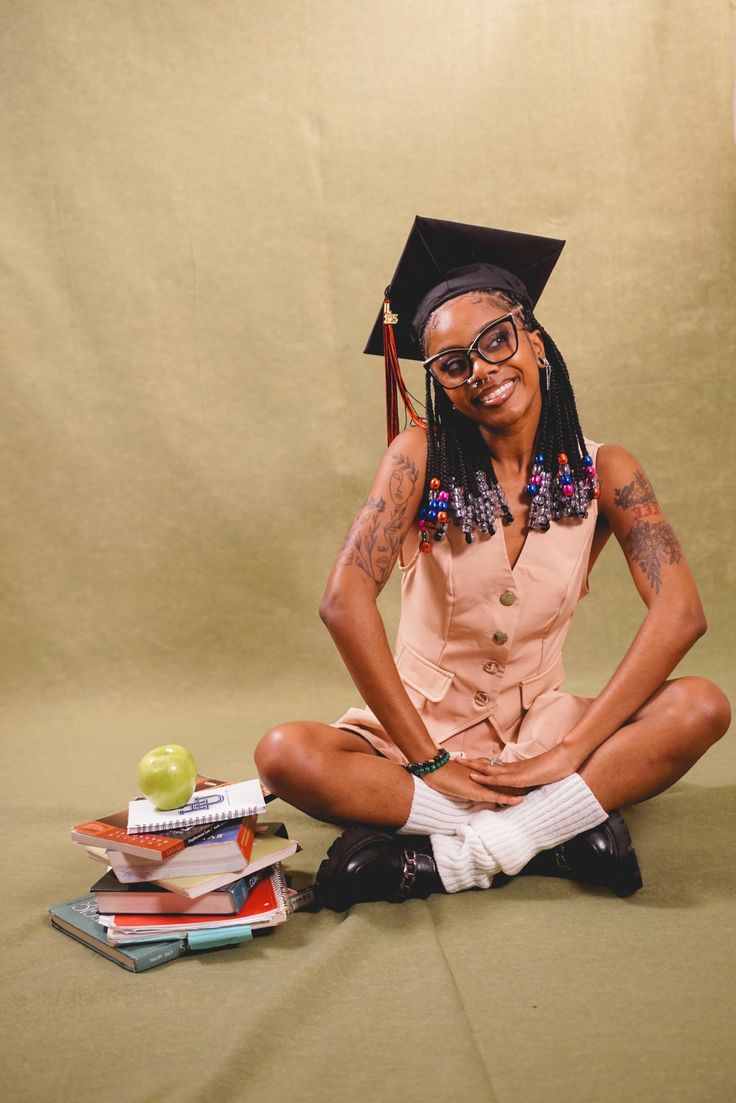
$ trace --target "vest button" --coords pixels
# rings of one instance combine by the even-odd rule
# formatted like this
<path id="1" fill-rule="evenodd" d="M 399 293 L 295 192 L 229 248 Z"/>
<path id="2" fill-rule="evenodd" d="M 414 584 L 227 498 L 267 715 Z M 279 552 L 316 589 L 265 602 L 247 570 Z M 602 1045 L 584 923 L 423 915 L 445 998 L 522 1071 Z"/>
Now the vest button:
<path id="1" fill-rule="evenodd" d="M 480 690 L 475 694 L 474 701 L 476 705 L 481 706 L 487 704 L 489 699 L 489 695 L 484 691 Z"/>
<path id="2" fill-rule="evenodd" d="M 493 638 L 494 641 L 499 644 L 504 644 L 508 639 L 508 634 L 499 630 L 494 633 Z"/>
<path id="3" fill-rule="evenodd" d="M 508 590 L 503 592 L 500 596 L 500 601 L 502 605 L 507 606 L 511 606 L 515 602 L 516 598 L 516 594 Z"/>
<path id="4" fill-rule="evenodd" d="M 497 669 L 499 664 L 494 660 L 490 660 L 484 664 L 482 669 L 488 673 L 495 673 Z"/>

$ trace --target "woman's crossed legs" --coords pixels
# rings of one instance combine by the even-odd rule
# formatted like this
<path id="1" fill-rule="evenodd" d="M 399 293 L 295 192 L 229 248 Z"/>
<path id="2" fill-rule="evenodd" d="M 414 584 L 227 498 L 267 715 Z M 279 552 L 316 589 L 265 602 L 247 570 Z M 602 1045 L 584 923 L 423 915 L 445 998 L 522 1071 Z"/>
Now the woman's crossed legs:
<path id="1" fill-rule="evenodd" d="M 393 830 L 406 824 L 414 795 L 413 779 L 402 766 L 377 755 L 369 743 L 357 734 L 316 722 L 290 722 L 272 729 L 260 740 L 254 755 L 262 782 L 281 798 L 315 818 L 339 824 L 356 823 L 380 825 Z M 700 677 L 684 677 L 668 681 L 639 708 L 628 723 L 608 738 L 581 766 L 578 772 L 606 812 L 647 799 L 671 787 L 728 730 L 731 714 L 728 699 L 714 683 Z"/>

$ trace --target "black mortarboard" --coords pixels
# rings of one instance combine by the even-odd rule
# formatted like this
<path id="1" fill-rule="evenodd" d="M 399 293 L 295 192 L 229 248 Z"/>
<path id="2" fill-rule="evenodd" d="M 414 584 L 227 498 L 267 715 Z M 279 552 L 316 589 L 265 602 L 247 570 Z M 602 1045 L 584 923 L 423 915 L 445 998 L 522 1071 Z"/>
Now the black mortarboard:
<path id="1" fill-rule="evenodd" d="M 490 286 L 527 293 L 533 305 L 537 302 L 565 244 L 562 240 L 417 216 L 386 294 L 398 319 L 394 331 L 397 353 L 401 358 L 422 360 L 423 356 L 414 335 L 415 319 L 422 325 L 429 313 L 443 302 L 463 292 Z M 383 355 L 383 310 L 380 311 L 364 351 L 369 354 Z M 481 265 L 480 280 L 493 279 L 492 285 L 473 280 L 474 270 Z"/>
<path id="2" fill-rule="evenodd" d="M 565 243 L 561 240 L 417 216 L 392 279 L 385 292 L 384 305 L 376 321 L 364 351 L 368 354 L 383 355 L 386 365 L 387 411 L 389 443 L 398 430 L 397 389 L 401 395 L 413 421 L 421 421 L 414 411 L 398 366 L 398 357 L 416 360 L 424 359 L 418 337 L 429 314 L 441 304 L 466 291 L 494 288 L 528 295 L 533 305 L 537 302 Z"/>

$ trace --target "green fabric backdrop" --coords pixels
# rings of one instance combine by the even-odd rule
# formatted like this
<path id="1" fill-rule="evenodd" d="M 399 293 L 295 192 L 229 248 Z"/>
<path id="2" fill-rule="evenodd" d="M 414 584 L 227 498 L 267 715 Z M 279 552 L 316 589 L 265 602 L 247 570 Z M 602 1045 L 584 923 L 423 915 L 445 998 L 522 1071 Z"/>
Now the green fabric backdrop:
<path id="1" fill-rule="evenodd" d="M 723 1099 L 734 1074 L 726 954 L 733 960 L 732 885 L 725 844 L 736 764 L 727 741 L 670 794 L 631 813 L 648 887 L 629 905 L 561 884 L 519 884 L 502 893 L 298 918 L 268 941 L 132 978 L 45 928 L 45 905 L 82 894 L 93 878 L 66 835 L 70 824 L 126 802 L 140 754 L 163 740 L 185 741 L 206 773 L 248 777 L 259 734 L 286 718 L 332 719 L 358 698 L 316 613 L 323 585 L 345 529 L 362 500 L 384 445 L 382 364 L 360 353 L 415 213 L 567 238 L 568 246 L 537 311 L 569 362 L 587 436 L 628 446 L 644 464 L 700 584 L 711 629 L 681 666 L 733 688 L 733 248 L 732 5 L 725 0 L 454 0 L 236 2 L 232 0 L 6 0 L 0 10 L 0 160 L 3 614 L 0 625 L 9 783 L 29 786 L 4 809 L 7 858 L 15 886 L 7 902 L 6 1085 L 12 1099 L 240 1099 L 272 1091 L 313 1100 Z M 567 649 L 568 689 L 595 694 L 618 662 L 644 614 L 620 553 L 610 546 L 596 568 Z M 300 867 L 313 872 L 335 832 L 277 805 L 305 846 Z M 381 600 L 390 634 L 397 619 L 395 579 Z"/>

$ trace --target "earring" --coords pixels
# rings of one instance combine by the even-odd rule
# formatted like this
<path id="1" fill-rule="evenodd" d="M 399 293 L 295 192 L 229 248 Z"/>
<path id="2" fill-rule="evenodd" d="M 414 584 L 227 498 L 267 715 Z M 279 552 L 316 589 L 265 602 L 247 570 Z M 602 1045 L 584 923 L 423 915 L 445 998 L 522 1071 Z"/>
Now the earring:
<path id="1" fill-rule="evenodd" d="M 551 378 L 552 370 L 551 365 L 548 359 L 545 357 L 539 360 L 540 368 L 544 369 L 546 378 L 546 389 L 548 393 L 551 386 Z"/>

